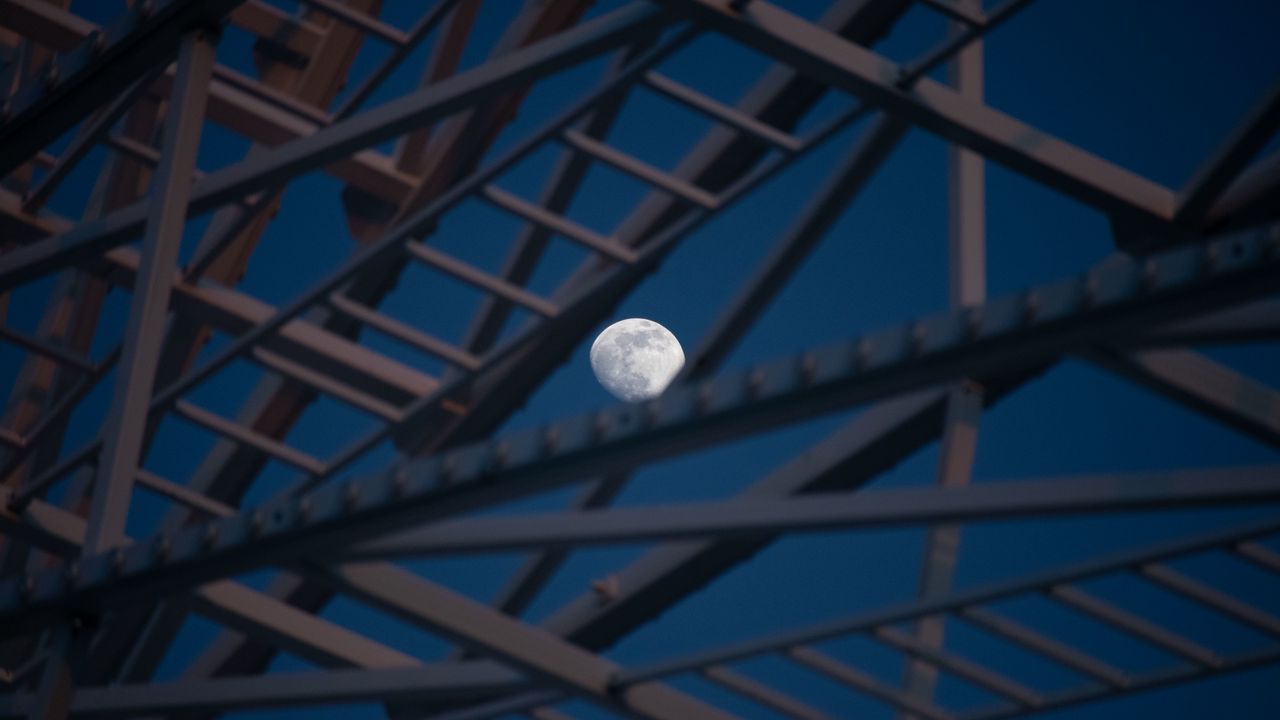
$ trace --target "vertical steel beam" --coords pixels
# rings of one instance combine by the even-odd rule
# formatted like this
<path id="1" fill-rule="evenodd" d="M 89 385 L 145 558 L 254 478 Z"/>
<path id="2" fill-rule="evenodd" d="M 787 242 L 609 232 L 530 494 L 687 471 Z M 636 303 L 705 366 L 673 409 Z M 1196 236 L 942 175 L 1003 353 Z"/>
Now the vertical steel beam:
<path id="1" fill-rule="evenodd" d="M 164 161 L 155 180 L 156 193 L 150 205 L 142 248 L 143 258 L 130 309 L 121 363 L 110 412 L 104 426 L 103 444 L 84 549 L 86 554 L 98 553 L 119 543 L 123 536 L 132 484 L 138 464 L 168 309 L 170 295 L 195 164 L 214 59 L 214 38 L 204 30 L 195 30 L 182 40 L 175 89 L 164 133 Z"/>
<path id="2" fill-rule="evenodd" d="M 82 629 L 68 622 L 51 629 L 50 639 L 45 651 L 45 659 L 37 690 L 37 700 L 30 709 L 28 716 L 31 720 L 62 720 L 69 716 L 77 667 L 83 662 L 87 639 Z"/>
<path id="3" fill-rule="evenodd" d="M 985 167 L 982 155 L 953 143 L 949 149 L 949 231 L 950 303 L 953 308 L 976 306 L 984 302 L 986 293 L 985 240 Z M 949 489 L 969 484 L 976 449 L 978 424 L 984 404 L 982 389 L 974 383 L 963 382 L 949 390 L 937 483 Z M 959 525 L 937 524 L 928 532 L 921 569 L 919 596 L 926 599 L 950 591 L 956 567 L 961 529 Z M 962 98 L 978 103 L 983 101 L 983 44 L 976 39 L 958 52 L 950 66 L 951 81 Z M 937 665 L 920 656 L 913 656 L 908 660 L 904 682 L 907 693 L 926 703 L 931 703 L 938 677 Z M 915 630 L 919 642 L 927 648 L 941 648 L 944 639 L 945 619 L 941 616 L 929 616 L 918 620 Z M 972 12 L 981 12 L 981 0 L 961 0 L 956 4 Z M 952 34 L 964 34 L 969 28 L 964 22 L 952 21 Z M 915 714 L 904 712 L 901 717 L 911 719 Z"/>

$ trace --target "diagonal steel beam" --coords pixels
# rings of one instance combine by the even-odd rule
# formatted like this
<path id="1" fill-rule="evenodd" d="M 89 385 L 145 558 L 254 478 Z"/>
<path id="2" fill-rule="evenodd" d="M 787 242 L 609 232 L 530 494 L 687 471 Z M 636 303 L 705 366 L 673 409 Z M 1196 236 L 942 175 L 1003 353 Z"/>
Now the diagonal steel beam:
<path id="1" fill-rule="evenodd" d="M 1099 349 L 1086 356 L 1103 367 L 1273 447 L 1280 448 L 1280 392 L 1191 350 L 1155 350 L 1124 354 L 1111 350 Z"/>
<path id="2" fill-rule="evenodd" d="M 243 0 L 163 0 L 135 8 L 98 36 L 87 39 L 48 66 L 40 82 L 29 83 L 11 100 L 11 115 L 0 122 L 0 177 L 5 176 L 90 113 L 157 65 L 164 65 L 177 53 L 182 37 L 195 28 L 214 26 Z"/>
<path id="3" fill-rule="evenodd" d="M 1280 151 L 1276 151 L 1258 161 L 1240 174 L 1214 205 L 1206 222 L 1207 227 L 1214 230 L 1236 229 L 1268 222 L 1277 217 L 1280 197 Z"/>
<path id="4" fill-rule="evenodd" d="M 278 183 L 303 172 L 321 167 L 345 156 L 461 110 L 505 90 L 528 84 L 614 47 L 636 34 L 653 31 L 670 20 L 647 2 L 640 1 L 434 85 L 332 125 L 313 134 L 203 178 L 192 188 L 188 214 L 198 215 Z M 148 207 L 139 203 L 63 234 L 0 257 L 0 288 L 8 288 L 68 264 L 83 261 L 128 240 L 141 229 Z"/>
<path id="5" fill-rule="evenodd" d="M 1167 240 L 1181 239 L 1171 222 L 1175 211 L 1175 196 L 1170 190 L 1024 124 L 988 106 L 968 100 L 949 87 L 922 77 L 909 92 L 899 88 L 898 79 L 906 69 L 887 59 L 825 31 L 762 0 L 751 1 L 740 12 L 733 9 L 731 0 L 667 0 L 667 4 L 677 8 L 696 20 L 821 81 L 843 89 L 903 119 L 920 126 L 1106 212 L 1161 228 Z"/>
<path id="6" fill-rule="evenodd" d="M 1181 192 L 1174 221 L 1189 226 L 1197 226 L 1206 218 L 1215 202 L 1253 158 L 1266 144 L 1280 124 L 1280 81 L 1265 93 L 1263 98 L 1235 131 L 1197 171 Z"/>

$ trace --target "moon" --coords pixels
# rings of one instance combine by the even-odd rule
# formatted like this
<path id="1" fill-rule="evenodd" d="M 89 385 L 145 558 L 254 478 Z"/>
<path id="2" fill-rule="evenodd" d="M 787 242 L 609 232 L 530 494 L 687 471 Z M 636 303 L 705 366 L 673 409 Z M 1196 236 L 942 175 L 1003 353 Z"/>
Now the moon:
<path id="1" fill-rule="evenodd" d="M 685 359 L 683 351 L 675 336 L 660 324 L 647 319 L 629 318 L 610 325 L 594 340 L 590 352 L 590 362 L 596 378 L 604 388 L 616 397 L 626 402 L 637 403 L 657 397 L 665 390 L 683 366 Z"/>

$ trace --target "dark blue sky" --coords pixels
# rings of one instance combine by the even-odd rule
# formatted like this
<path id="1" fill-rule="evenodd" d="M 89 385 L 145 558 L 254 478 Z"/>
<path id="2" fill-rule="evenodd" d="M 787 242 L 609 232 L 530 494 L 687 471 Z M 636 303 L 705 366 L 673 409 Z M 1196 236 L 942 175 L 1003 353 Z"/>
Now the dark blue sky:
<path id="1" fill-rule="evenodd" d="M 1280 2 L 1039 0 L 985 42 L 988 104 L 1173 189 L 1178 189 L 1280 75 Z M 730 358 L 728 366 L 740 366 L 900 323 L 947 304 L 946 145 L 933 135 L 912 131 Z M 1276 451 L 1076 359 L 1067 359 L 983 416 L 974 479 L 985 482 L 1080 474 L 1275 463 Z M 783 540 L 612 649 L 608 656 L 624 664 L 648 662 L 910 598 L 915 593 L 923 532 L 912 530 L 813 534 Z M 693 235 L 604 324 L 638 315 L 666 324 L 690 353 L 737 288 L 867 123 L 843 133 Z M 998 166 L 987 166 L 988 290 L 993 297 L 1078 272 L 1114 252 L 1108 221 L 1102 214 Z M 1274 514 L 1274 508 L 989 524 L 965 528 L 956 585 L 965 587 L 1112 551 Z M 287 303 L 351 252 L 336 178 L 314 172 L 293 183 L 238 288 L 278 307 Z M 851 411 L 653 465 L 636 474 L 619 505 L 729 496 L 854 416 Z M 1057 714 L 1063 717 L 1122 718 L 1145 716 L 1267 718 L 1280 716 L 1280 671 L 1272 668 Z M 671 168 L 711 124 L 648 90 L 630 99 L 609 142 L 661 167 Z M 383 306 L 388 313 L 449 340 L 460 341 L 481 295 L 442 276 L 414 266 Z M 734 102 L 769 65 L 762 56 L 709 35 L 663 64 L 661 72 L 725 101 Z M 514 220 L 474 201 L 449 214 L 430 243 L 495 272 L 519 226 Z M 586 355 L 594 331 L 506 426 L 518 429 L 611 403 L 592 377 Z M 1178 626 L 1190 637 L 1228 649 L 1248 647 L 1251 635 L 1123 579 L 1087 587 Z M 1168 658 L 1029 600 L 1006 608 L 1016 617 L 1039 622 L 1135 671 L 1170 663 Z M 838 717 L 889 717 L 886 707 L 768 658 L 741 665 Z M 604 72 L 605 58 L 538 84 L 489 157 L 495 157 L 555 114 Z M 528 613 L 535 622 L 644 550 L 625 546 L 577 553 Z M 645 190 L 628 177 L 598 166 L 568 215 L 607 233 Z M 486 601 L 521 560 L 509 555 L 410 563 L 430 578 Z M 320 400 L 289 435 L 289 443 L 324 458 L 372 422 L 332 401 Z M 1029 684 L 1060 688 L 1070 677 L 953 622 L 948 647 L 980 657 Z M 323 614 L 425 660 L 442 656 L 441 642 L 342 599 Z M 170 418 L 145 466 L 180 481 L 198 466 L 213 438 Z M 898 61 L 917 57 L 944 37 L 941 16 L 917 5 L 876 50 Z M 241 362 L 192 393 L 196 402 L 230 417 L 260 372 Z M 1273 345 L 1204 350 L 1209 356 L 1270 384 L 1280 383 L 1280 354 Z M 1187 565 L 1276 608 L 1280 581 L 1228 564 Z M 887 681 L 901 678 L 899 656 L 867 641 L 842 641 L 822 646 Z M 518 3 L 488 0 L 463 64 L 481 63 Z M 871 489 L 933 483 L 938 449 L 932 445 L 883 476 Z M 499 184 L 530 198 L 561 150 L 553 144 L 530 156 Z M 162 668 L 161 677 L 176 678 L 215 628 L 199 618 L 191 620 Z M 98 150 L 55 196 L 51 209 L 78 217 L 102 154 Z M 559 238 L 532 286 L 547 295 L 585 254 Z M 238 160 L 248 143 L 213 129 L 202 141 L 201 167 L 209 171 Z M 90 439 L 109 399 L 109 385 L 76 414 L 66 450 Z M 33 329 L 47 280 L 15 293 L 11 323 Z M 113 292 L 96 346 L 99 356 L 119 338 L 129 297 Z M 248 72 L 251 39 L 233 27 L 219 49 L 219 61 Z M 369 336 L 365 344 L 434 375 L 440 365 L 384 338 Z M 939 703 L 959 710 L 991 698 L 957 682 L 941 683 Z M 294 479 L 292 470 L 272 463 L 254 488 L 250 503 L 272 494 Z M 164 505 L 138 493 L 129 532 L 146 534 Z M 723 700 L 728 708 L 752 717 L 774 717 L 686 677 L 672 683 Z M 419 50 L 374 102 L 412 88 L 425 53 Z M 383 18 L 406 28 L 422 3 L 386 1 Z M 121 3 L 81 0 L 72 7 L 88 17 L 111 16 Z M 368 72 L 386 52 L 375 45 L 361 52 L 353 74 Z M 15 377 L 20 354 L 0 347 L 0 377 Z M 781 6 L 814 19 L 826 2 L 779 2 Z M 395 458 L 384 446 L 353 471 L 378 469 Z M 822 102 L 814 117 L 829 117 L 852 103 L 846 96 Z M 208 219 L 189 222 L 183 252 L 188 255 Z M 378 716 L 371 706 L 323 712 L 330 717 Z M 569 497 L 563 493 L 525 505 L 550 509 Z M 307 667 L 302 661 L 282 656 L 278 669 Z M 597 15 L 622 3 L 602 0 L 591 12 Z M 575 716 L 596 717 L 596 712 L 574 702 Z M 246 579 L 260 586 L 270 572 Z"/>

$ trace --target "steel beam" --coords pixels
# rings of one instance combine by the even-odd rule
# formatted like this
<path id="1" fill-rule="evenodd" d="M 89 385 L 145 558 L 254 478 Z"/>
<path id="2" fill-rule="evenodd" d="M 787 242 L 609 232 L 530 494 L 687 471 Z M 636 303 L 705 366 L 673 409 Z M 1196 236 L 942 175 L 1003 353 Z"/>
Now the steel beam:
<path id="1" fill-rule="evenodd" d="M 161 558 L 143 549 L 85 558 L 80 578 L 71 589 L 48 573 L 27 593 L 13 582 L 0 587 L 0 619 L 10 620 L 49 613 L 69 603 L 111 604 L 134 592 L 180 586 L 383 534 L 417 522 L 542 491 L 582 477 L 613 471 L 817 414 L 983 371 L 1036 367 L 1064 353 L 1159 323 L 1212 303 L 1242 301 L 1271 290 L 1280 271 L 1280 234 L 1275 237 L 1235 237 L 1206 246 L 1188 246 L 1137 262 L 1111 261 L 1085 275 L 961 312 L 946 313 L 814 353 L 720 377 L 696 386 L 673 389 L 662 400 L 576 418 L 410 464 L 379 476 L 327 486 L 299 499 L 282 498 L 252 515 L 242 514 L 176 533 L 170 540 L 171 551 Z"/>
<path id="2" fill-rule="evenodd" d="M 732 716 L 661 683 L 639 683 L 620 692 L 610 692 L 611 680 L 622 670 L 619 666 L 567 642 L 546 631 L 525 624 L 461 594 L 390 565 L 351 563 L 329 569 L 310 568 L 315 576 L 345 594 L 433 630 L 543 680 L 630 717 L 675 720 L 686 718 L 728 718 Z"/>
<path id="3" fill-rule="evenodd" d="M 526 515 L 499 515 L 442 521 L 357 546 L 342 553 L 343 559 L 397 558 L 460 553 L 491 553 L 603 543 L 639 543 L 709 537 L 725 539 L 844 529 L 873 529 L 890 526 L 992 521 L 1084 513 L 1102 513 L 1251 504 L 1280 500 L 1280 467 L 1267 466 L 1255 468 L 1226 468 L 998 482 L 973 485 L 801 496 L 784 499 L 740 499 Z"/>
<path id="4" fill-rule="evenodd" d="M 1126 216 L 1170 232 L 1175 208 L 1174 192 L 1027 125 L 984 104 L 972 102 L 944 85 L 923 77 L 908 91 L 901 90 L 896 83 L 904 70 L 894 62 L 838 37 L 761 0 L 754 0 L 739 12 L 731 8 L 732 0 L 667 0 L 699 22 L 822 81 L 845 90 L 899 117 L 922 127 L 1111 214 Z"/>
<path id="5" fill-rule="evenodd" d="M 1280 339 L 1280 300 L 1268 299 L 1215 312 L 1157 329 L 1149 335 L 1124 344 L 1125 347 L 1160 346 L 1195 346 L 1234 343 L 1264 342 Z"/>
<path id="6" fill-rule="evenodd" d="M 1234 672 L 1240 672 L 1265 667 L 1280 661 L 1280 649 L 1268 649 L 1259 651 L 1246 652 L 1223 658 L 1221 664 L 1212 668 L 1201 668 L 1181 667 L 1157 671 L 1136 676 L 1131 684 L 1121 689 L 1091 686 L 1066 691 L 1046 698 L 1044 704 L 1036 711 L 1043 712 L 1062 709 L 1136 693 L 1195 682 L 1199 680 Z M 1003 720 L 1024 715 L 1023 710 L 1006 706 L 964 714 L 963 720 Z"/>
<path id="7" fill-rule="evenodd" d="M 99 459 L 91 512 L 84 547 L 85 554 L 103 553 L 122 542 L 132 483 L 139 463 L 154 381 L 189 194 L 191 177 L 198 151 L 208 85 L 214 61 L 215 41 L 200 29 L 183 38 L 177 70 L 177 95 L 173 98 L 165 128 L 164 161 L 156 178 L 157 194 L 150 204 L 138 280 L 131 306 L 112 404 L 102 435 L 104 451 Z"/>
<path id="8" fill-rule="evenodd" d="M 980 155 L 954 144 L 948 148 L 949 246 L 949 296 L 952 309 L 978 306 L 986 299 L 986 256 L 985 163 Z M 949 389 L 945 424 L 941 440 L 937 483 L 944 488 L 959 488 L 969 485 L 977 447 L 978 429 L 984 405 L 981 386 L 971 381 L 963 381 Z M 950 524 L 937 524 L 928 529 L 922 558 L 918 594 L 922 598 L 945 593 L 951 588 L 959 553 L 962 529 Z M 950 80 L 961 97 L 978 104 L 984 99 L 983 43 L 974 41 L 958 53 L 949 67 Z M 924 702 L 932 702 L 938 678 L 937 664 L 915 655 L 907 663 L 904 680 L 905 690 Z M 946 619 L 934 616 L 920 619 L 914 628 L 918 640 L 926 651 L 943 647 Z M 949 34 L 958 38 L 979 28 L 954 21 Z M 956 4 L 981 15 L 981 1 L 962 0 Z M 907 720 L 914 717 L 908 713 L 902 715 Z"/>
<path id="9" fill-rule="evenodd" d="M 1271 521 L 1226 529 L 1191 538 L 1183 538 L 1047 571 L 1038 572 L 1012 580 L 993 583 L 928 599 L 921 599 L 780 633 L 633 669 L 630 674 L 619 678 L 618 686 L 691 671 L 713 664 L 721 664 L 797 646 L 861 632 L 933 614 L 956 611 L 1028 593 L 1039 592 L 1143 565 L 1214 549 L 1220 549 L 1244 541 L 1280 533 L 1280 522 Z"/>
<path id="10" fill-rule="evenodd" d="M 1103 367 L 1275 448 L 1280 448 L 1280 392 L 1191 350 L 1152 350 L 1126 354 L 1105 350 L 1089 352 L 1088 357 Z"/>
<path id="11" fill-rule="evenodd" d="M 201 179 L 191 190 L 188 214 L 198 215 L 263 189 L 267 189 L 300 173 L 322 167 L 342 157 L 440 119 L 499 93 L 534 81 L 607 50 L 638 33 L 651 32 L 670 20 L 647 2 L 638 2 L 471 70 L 281 146 L 253 159 Z M 0 258 L 0 290 L 74 262 L 82 261 L 128 240 L 142 228 L 147 209 L 145 204 L 137 204 Z"/>
<path id="12" fill-rule="evenodd" d="M 195 589 L 183 602 L 189 602 L 196 611 L 230 627 L 253 634 L 314 663 L 330 667 L 386 668 L 420 665 L 415 658 L 376 642 L 331 622 L 288 605 L 233 581 L 218 580 Z M 11 537 L 19 537 L 57 556 L 72 557 L 80 551 L 85 534 L 85 521 L 77 515 L 40 501 L 34 501 L 20 516 L 8 510 L 0 511 L 0 529 Z"/>
<path id="13" fill-rule="evenodd" d="M 1198 226 L 1209 213 L 1214 203 L 1274 134 L 1280 123 L 1280 81 L 1270 88 L 1260 102 L 1233 133 L 1196 172 L 1180 193 L 1175 221 L 1188 226 Z"/>
<path id="14" fill-rule="evenodd" d="M 787 658 L 834 681 L 887 704 L 898 710 L 931 720 L 952 720 L 952 715 L 929 701 L 923 700 L 886 683 L 879 681 L 870 675 L 819 650 L 805 646 L 795 646 L 784 651 Z"/>
<path id="15" fill-rule="evenodd" d="M 69 707 L 72 716 L 107 717 L 167 716 L 211 711 L 220 713 L 251 709 L 377 702 L 414 702 L 467 699 L 526 687 L 528 683 L 515 673 L 490 663 L 478 662 L 469 664 L 443 663 L 411 668 L 311 671 L 209 680 L 184 680 L 159 683 L 127 684 L 79 689 Z M 0 697 L 0 718 L 24 718 L 33 701 L 29 695 L 12 694 Z"/>
<path id="16" fill-rule="evenodd" d="M 1247 227 L 1269 221 L 1277 217 L 1277 200 L 1280 196 L 1280 151 L 1276 151 L 1256 162 L 1237 177 L 1214 205 L 1205 224 L 1212 231 L 1228 230 Z"/>

